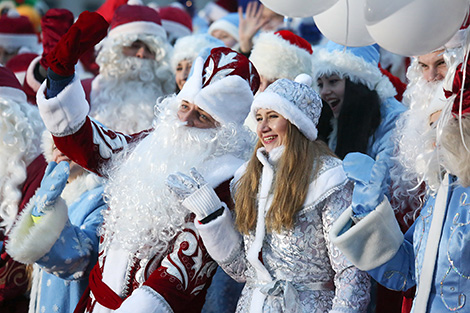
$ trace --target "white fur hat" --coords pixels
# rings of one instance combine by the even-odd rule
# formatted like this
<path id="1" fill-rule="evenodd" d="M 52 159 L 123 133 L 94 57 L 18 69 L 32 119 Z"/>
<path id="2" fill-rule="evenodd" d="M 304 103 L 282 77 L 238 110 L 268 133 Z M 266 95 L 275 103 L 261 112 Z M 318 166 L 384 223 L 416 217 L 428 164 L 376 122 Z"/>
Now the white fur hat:
<path id="1" fill-rule="evenodd" d="M 208 113 L 218 122 L 222 124 L 227 124 L 232 123 L 242 126 L 249 112 L 254 93 L 258 90 L 260 81 L 259 76 L 255 68 L 246 57 L 226 47 L 219 47 L 211 50 L 209 57 L 204 61 L 202 57 L 198 57 L 193 66 L 193 73 L 183 87 L 177 97 L 181 101 L 185 100 L 196 105 Z"/>
<path id="2" fill-rule="evenodd" d="M 342 78 L 348 78 L 351 82 L 360 83 L 366 86 L 371 90 L 375 90 L 381 99 L 385 99 L 395 95 L 396 91 L 389 79 L 383 75 L 378 67 L 379 59 L 379 53 L 376 48 L 372 46 L 356 47 L 346 47 L 329 41 L 323 49 L 320 49 L 314 53 L 313 62 L 313 78 L 315 82 L 320 76 L 329 76 L 335 74 Z"/>
<path id="3" fill-rule="evenodd" d="M 298 128 L 308 139 L 312 141 L 316 140 L 318 131 L 316 127 L 321 113 L 322 106 L 322 102 L 320 97 L 310 86 L 286 79 L 279 79 L 267 87 L 265 91 L 258 94 L 255 98 L 251 107 L 251 114 L 254 119 L 258 109 L 271 109 L 280 114 Z"/>
<path id="4" fill-rule="evenodd" d="M 305 73 L 311 75 L 312 61 L 312 49 L 310 43 L 289 31 L 284 30 L 273 33 L 262 33 L 255 41 L 250 57 L 250 59 L 258 70 L 259 74 L 269 80 L 273 81 L 280 78 L 285 78 L 293 80 L 301 73 Z"/>
<path id="5" fill-rule="evenodd" d="M 188 60 L 192 63 L 203 49 L 211 49 L 217 47 L 223 47 L 225 43 L 207 34 L 197 34 L 195 35 L 185 36 L 178 39 L 174 46 L 173 53 L 171 57 L 171 66 L 173 71 L 175 71 L 179 61 Z"/>

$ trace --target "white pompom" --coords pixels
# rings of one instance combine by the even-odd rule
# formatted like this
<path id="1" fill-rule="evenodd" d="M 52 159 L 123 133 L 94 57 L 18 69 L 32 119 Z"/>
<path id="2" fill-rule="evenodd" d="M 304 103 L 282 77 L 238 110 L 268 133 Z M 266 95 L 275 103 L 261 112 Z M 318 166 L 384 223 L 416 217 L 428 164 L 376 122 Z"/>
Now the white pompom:
<path id="1" fill-rule="evenodd" d="M 312 87 L 313 81 L 312 77 L 310 75 L 303 73 L 301 74 L 300 74 L 295 78 L 295 82 L 301 83 L 306 85 L 310 87 Z"/>
<path id="2" fill-rule="evenodd" d="M 140 0 L 128 0 L 127 4 L 130 5 L 143 5 L 143 2 Z"/>

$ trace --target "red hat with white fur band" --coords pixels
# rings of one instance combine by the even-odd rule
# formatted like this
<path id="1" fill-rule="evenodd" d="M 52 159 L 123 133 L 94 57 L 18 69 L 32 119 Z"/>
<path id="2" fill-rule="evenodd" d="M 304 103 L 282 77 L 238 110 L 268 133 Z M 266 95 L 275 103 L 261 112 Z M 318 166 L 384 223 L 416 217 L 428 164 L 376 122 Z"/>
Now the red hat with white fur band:
<path id="1" fill-rule="evenodd" d="M 141 5 L 132 5 L 126 4 L 118 7 L 114 14 L 110 25 L 110 29 L 108 33 L 108 37 L 115 38 L 123 34 L 135 33 L 150 34 L 166 39 L 167 38 L 165 29 L 163 28 L 161 18 L 157 11 L 149 7 Z"/>
<path id="2" fill-rule="evenodd" d="M 253 49 L 250 56 L 250 59 L 256 67 L 260 75 L 271 81 L 281 78 L 285 78 L 293 80 L 301 73 L 305 73 L 311 76 L 312 60 L 312 49 L 311 44 L 304 39 L 287 30 L 284 30 L 273 33 L 263 33 L 255 40 Z"/>
<path id="3" fill-rule="evenodd" d="M 253 96 L 259 88 L 260 80 L 257 71 L 250 61 L 244 56 L 229 48 L 223 47 L 219 47 L 211 50 L 209 57 L 204 61 L 202 57 L 198 57 L 195 62 L 193 68 L 193 73 L 177 96 L 178 100 L 187 101 L 196 105 L 208 113 L 218 122 L 224 124 L 234 123 L 241 126 L 249 113 L 251 104 L 253 100 Z"/>

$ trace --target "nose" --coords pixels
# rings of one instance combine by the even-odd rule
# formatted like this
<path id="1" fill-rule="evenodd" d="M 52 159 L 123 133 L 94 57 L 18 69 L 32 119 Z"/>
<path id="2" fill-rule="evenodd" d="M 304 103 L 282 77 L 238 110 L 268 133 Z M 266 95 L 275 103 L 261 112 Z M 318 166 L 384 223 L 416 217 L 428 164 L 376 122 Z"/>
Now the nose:
<path id="1" fill-rule="evenodd" d="M 431 82 L 436 81 L 443 78 L 439 78 L 440 75 L 436 68 L 430 68 L 429 70 L 424 73 L 424 75 L 423 75 L 426 80 L 426 81 Z"/>
<path id="2" fill-rule="evenodd" d="M 144 47 L 140 47 L 137 51 L 135 56 L 142 59 L 145 58 L 145 49 Z"/>
<path id="3" fill-rule="evenodd" d="M 324 86 L 320 88 L 320 97 L 324 99 L 325 97 L 326 96 L 331 93 L 331 89 L 329 87 L 325 86 Z"/>
<path id="4" fill-rule="evenodd" d="M 186 80 L 187 80 L 188 77 L 191 69 L 191 67 L 187 66 L 189 67 L 185 67 L 183 73 L 183 79 Z"/>
<path id="5" fill-rule="evenodd" d="M 194 127 L 196 118 L 196 110 L 191 109 L 185 112 L 181 112 L 179 115 L 179 119 L 183 122 L 187 122 L 186 126 L 190 127 Z"/>

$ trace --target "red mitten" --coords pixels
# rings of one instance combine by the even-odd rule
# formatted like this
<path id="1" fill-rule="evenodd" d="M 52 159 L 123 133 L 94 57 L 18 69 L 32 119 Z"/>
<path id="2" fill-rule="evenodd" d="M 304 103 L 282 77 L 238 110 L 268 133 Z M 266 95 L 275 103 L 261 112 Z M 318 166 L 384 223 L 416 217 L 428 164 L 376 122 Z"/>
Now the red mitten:
<path id="1" fill-rule="evenodd" d="M 46 61 L 53 72 L 62 76 L 71 76 L 74 72 L 74 67 L 80 57 L 83 53 L 97 44 L 106 36 L 109 24 L 106 21 L 101 15 L 95 12 L 84 11 L 61 39 L 55 47 L 46 57 Z"/>
<path id="2" fill-rule="evenodd" d="M 466 114 L 470 113 L 470 58 L 467 65 L 465 81 L 463 81 L 463 73 L 462 64 L 459 64 L 456 70 L 452 86 L 452 91 L 444 90 L 445 94 L 447 98 L 451 97 L 452 95 L 456 95 L 453 104 L 452 109 L 452 113 L 456 118 L 460 115 L 460 111 L 461 91 L 463 87 L 462 116 Z"/>
<path id="3" fill-rule="evenodd" d="M 55 9 L 55 8 L 47 11 L 45 15 L 41 18 L 42 40 L 43 50 L 42 57 L 40 63 L 46 70 L 49 66 L 46 61 L 46 57 L 49 53 L 57 44 L 62 36 L 67 32 L 74 22 L 74 18 L 73 13 L 66 9 Z"/>

